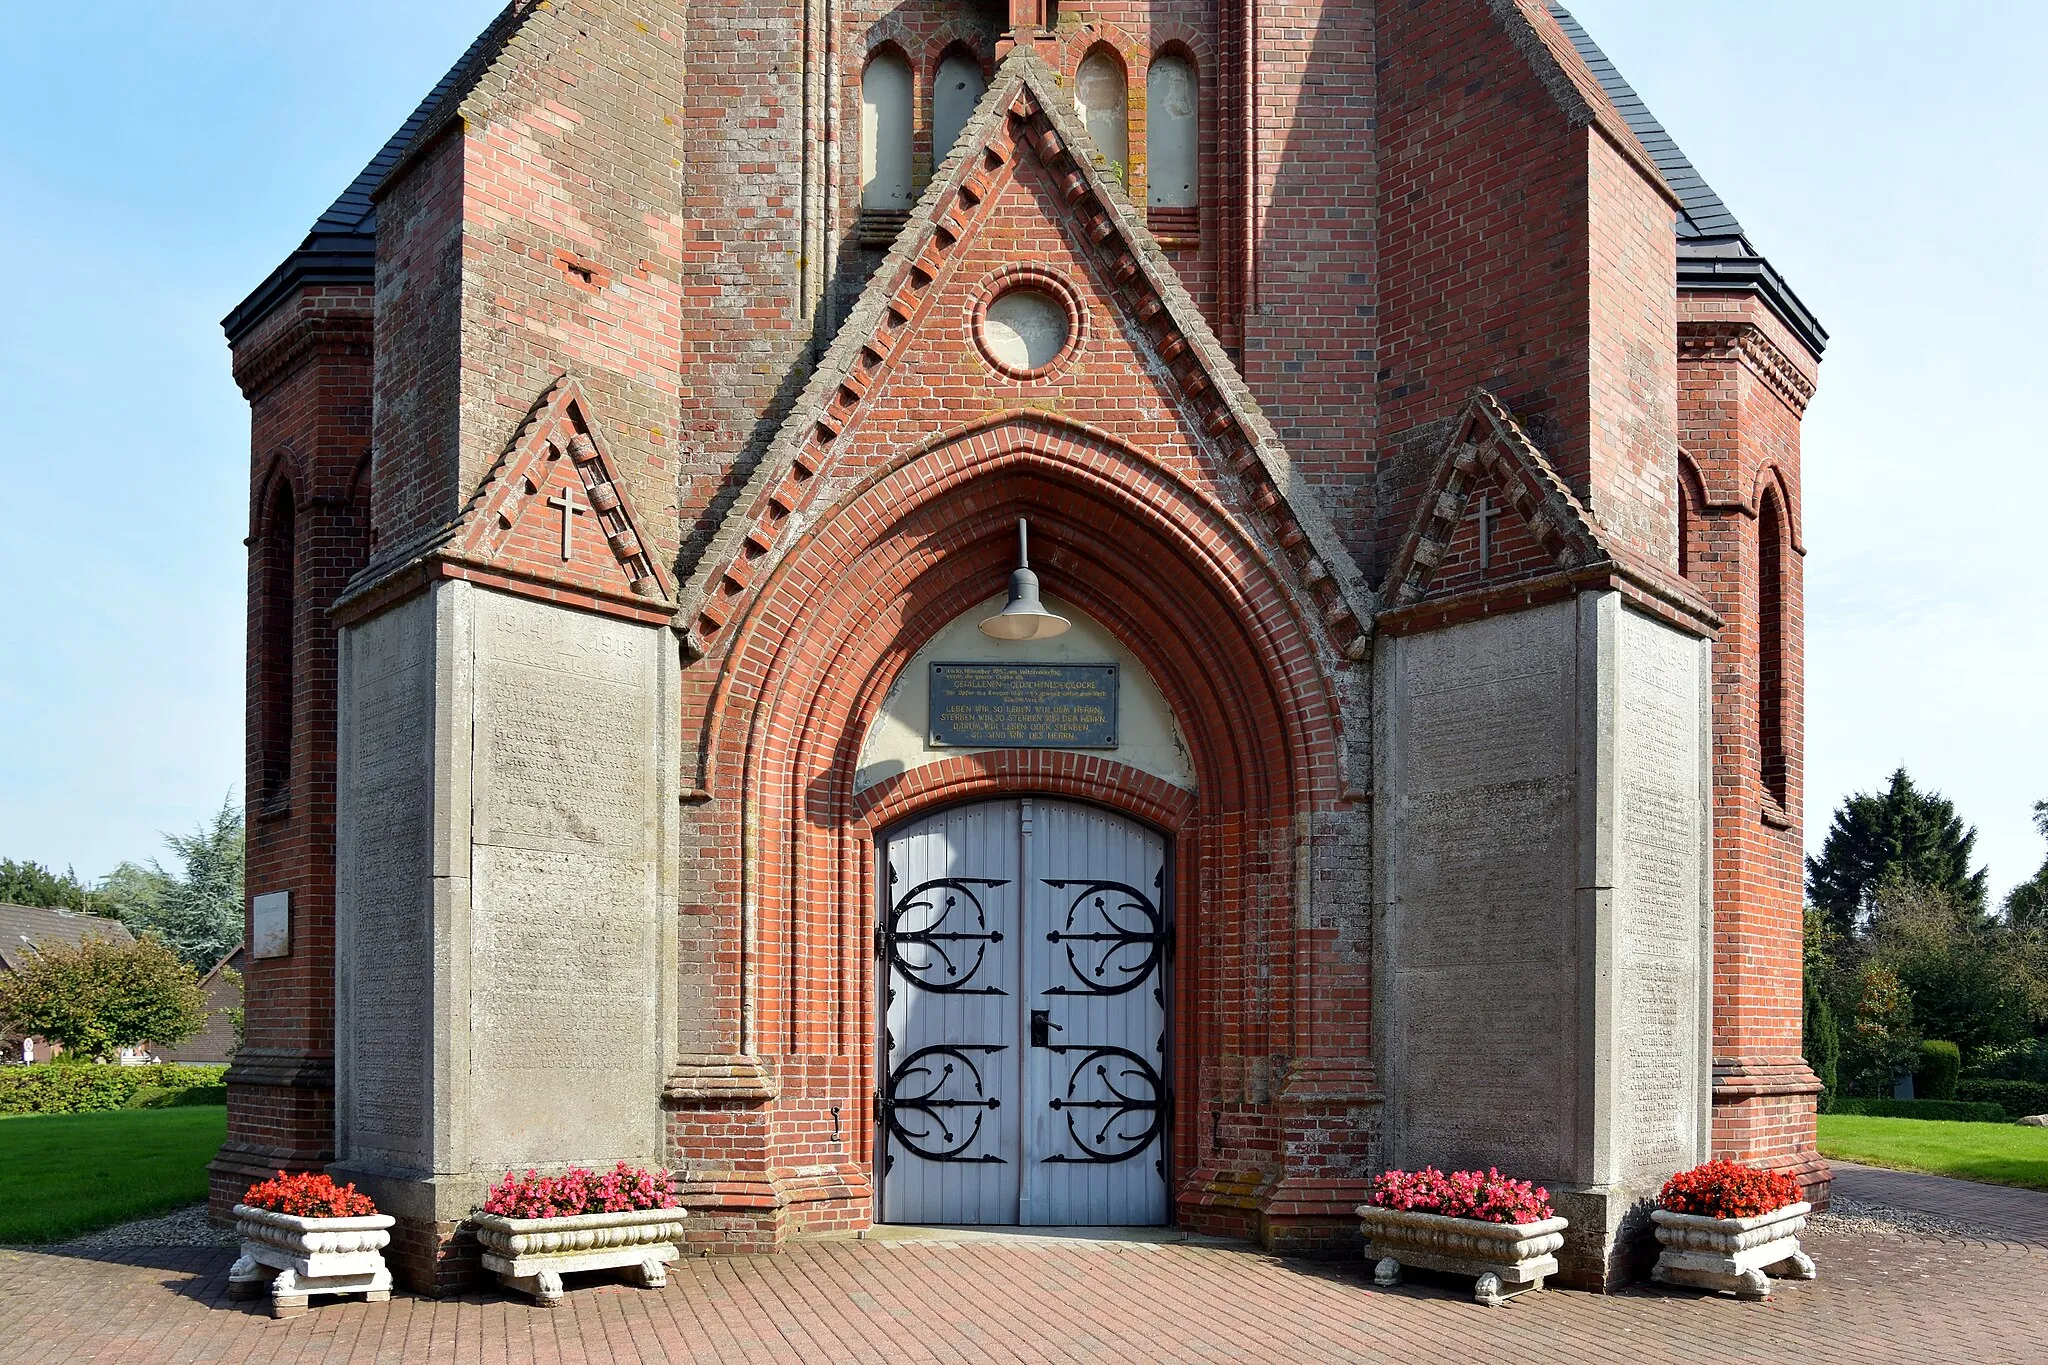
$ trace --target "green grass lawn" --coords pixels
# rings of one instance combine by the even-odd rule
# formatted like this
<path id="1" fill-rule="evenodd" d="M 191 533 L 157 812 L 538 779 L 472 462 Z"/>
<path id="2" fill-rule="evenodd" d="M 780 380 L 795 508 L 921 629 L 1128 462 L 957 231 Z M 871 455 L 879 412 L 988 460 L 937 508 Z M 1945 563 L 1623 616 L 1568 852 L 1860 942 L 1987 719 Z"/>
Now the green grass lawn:
<path id="1" fill-rule="evenodd" d="M 226 1107 L 215 1106 L 22 1117 L 0 1125 L 0 1243 L 48 1242 L 187 1205 L 207 1196 L 207 1166 L 225 1137 Z"/>
<path id="2" fill-rule="evenodd" d="M 1976 1181 L 2048 1190 L 2048 1129 L 2002 1124 L 1950 1122 L 1899 1118 L 1824 1114 L 1819 1117 L 1819 1148 L 1824 1156 L 1864 1164 L 1945 1175 Z"/>

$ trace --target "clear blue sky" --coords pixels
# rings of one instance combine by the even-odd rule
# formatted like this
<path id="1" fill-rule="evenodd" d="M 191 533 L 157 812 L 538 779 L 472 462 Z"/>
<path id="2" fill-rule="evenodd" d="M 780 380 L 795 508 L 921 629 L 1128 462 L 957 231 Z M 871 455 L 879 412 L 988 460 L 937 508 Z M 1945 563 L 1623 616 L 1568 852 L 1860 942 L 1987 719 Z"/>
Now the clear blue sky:
<path id="1" fill-rule="evenodd" d="M 247 409 L 233 386 L 217 320 L 275 264 L 497 9 L 494 0 L 295 6 L 232 0 L 173 5 L 120 2 L 23 7 L 0 54 L 0 257 L 9 265 L 0 346 L 15 411 L 0 456 L 0 853 L 101 875 L 119 859 L 159 853 L 158 831 L 188 828 L 240 781 Z M 2048 7 L 2019 3 L 1961 5 L 1730 0 L 1702 7 L 1583 0 L 1574 9 L 1834 335 L 1806 430 L 1809 843 L 1845 792 L 1877 786 L 1898 763 L 1957 801 L 2001 892 L 2043 860 L 2028 812 L 2048 791 L 2048 595 L 2043 589 L 2048 443 L 2038 422 L 2048 364 L 2048 206 L 2038 145 L 2048 108 L 2037 60 L 2048 47 Z"/>

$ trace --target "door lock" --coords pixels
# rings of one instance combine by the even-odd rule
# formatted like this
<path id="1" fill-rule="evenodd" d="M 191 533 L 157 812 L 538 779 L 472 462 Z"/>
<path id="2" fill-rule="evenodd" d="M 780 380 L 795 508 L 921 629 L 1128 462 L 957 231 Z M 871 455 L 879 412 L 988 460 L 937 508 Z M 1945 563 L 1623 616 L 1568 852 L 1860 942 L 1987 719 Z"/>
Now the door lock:
<path id="1" fill-rule="evenodd" d="M 1050 1047 L 1050 1031 L 1063 1031 L 1062 1026 L 1051 1021 L 1049 1009 L 1033 1009 L 1030 1014 L 1030 1045 L 1034 1047 Z"/>

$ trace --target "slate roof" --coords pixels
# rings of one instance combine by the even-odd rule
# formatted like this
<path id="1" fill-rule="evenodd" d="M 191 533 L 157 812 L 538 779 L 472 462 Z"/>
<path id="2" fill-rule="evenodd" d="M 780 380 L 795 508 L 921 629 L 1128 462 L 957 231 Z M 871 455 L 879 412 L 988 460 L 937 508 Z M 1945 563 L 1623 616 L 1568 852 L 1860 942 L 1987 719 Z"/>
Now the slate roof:
<path id="1" fill-rule="evenodd" d="M 1678 285 L 1684 289 L 1753 292 L 1818 356 L 1827 342 L 1827 332 L 1768 260 L 1753 246 L 1735 215 L 1707 182 L 1615 66 L 1563 4 L 1550 3 L 1549 10 L 1682 203 L 1675 225 L 1678 242 Z"/>
<path id="2" fill-rule="evenodd" d="M 408 154 L 425 130 L 445 128 L 448 115 L 496 52 L 526 6 L 515 0 L 482 32 L 315 224 L 297 249 L 222 320 L 223 328 L 232 346 L 302 286 L 326 284 L 368 284 L 374 279 L 376 214 L 373 196 L 380 185 Z"/>
<path id="3" fill-rule="evenodd" d="M 29 907 L 0 902 L 0 967 L 17 971 L 25 957 L 35 944 L 53 940 L 74 946 L 94 934 L 113 942 L 132 942 L 132 935 L 125 925 L 115 920 L 57 908 Z"/>

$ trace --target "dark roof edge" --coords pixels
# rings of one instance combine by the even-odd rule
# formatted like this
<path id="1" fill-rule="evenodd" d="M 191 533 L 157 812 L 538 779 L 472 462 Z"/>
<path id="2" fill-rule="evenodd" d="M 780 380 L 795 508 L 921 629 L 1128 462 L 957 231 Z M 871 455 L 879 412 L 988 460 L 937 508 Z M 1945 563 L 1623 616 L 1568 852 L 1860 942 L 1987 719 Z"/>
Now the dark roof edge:
<path id="1" fill-rule="evenodd" d="M 473 84 L 483 51 L 490 47 L 493 56 L 513 27 L 513 20 L 534 0 L 514 0 L 478 36 L 316 222 L 299 246 L 222 320 L 222 327 L 232 347 L 301 288 L 309 285 L 373 283 L 374 275 L 376 219 L 373 194 L 412 150 L 422 131 L 444 108 L 459 83 Z"/>
<path id="2" fill-rule="evenodd" d="M 1755 252 L 1744 237 L 1718 243 L 1680 240 L 1677 263 L 1677 284 L 1680 291 L 1754 293 L 1812 354 L 1816 360 L 1822 356 L 1830 334 L 1767 259 Z"/>
<path id="3" fill-rule="evenodd" d="M 453 130 L 461 126 L 461 106 L 504 51 L 509 41 L 540 6 L 540 0 L 512 0 L 486 28 L 437 86 L 424 117 L 400 131 L 403 144 L 368 191 L 372 203 L 382 198 L 395 181 Z"/>
<path id="4" fill-rule="evenodd" d="M 1552 2 L 1548 8 L 1678 196 L 1683 206 L 1675 226 L 1678 252 L 1677 281 L 1679 289 L 1712 292 L 1747 292 L 1756 294 L 1818 359 L 1825 347 L 1829 334 L 1781 275 L 1751 243 L 1732 211 L 1699 173 L 1653 113 L 1564 4 Z"/>

